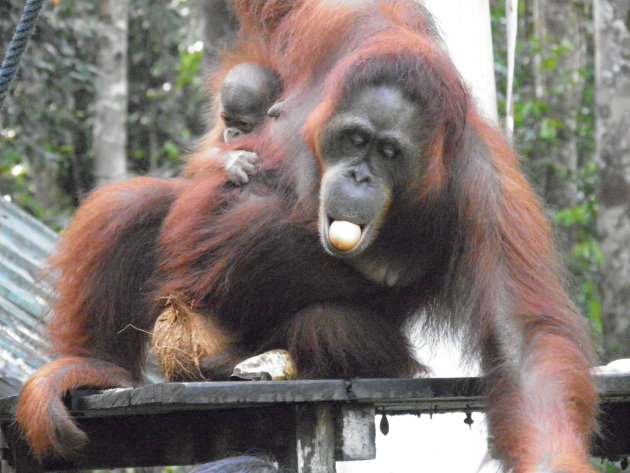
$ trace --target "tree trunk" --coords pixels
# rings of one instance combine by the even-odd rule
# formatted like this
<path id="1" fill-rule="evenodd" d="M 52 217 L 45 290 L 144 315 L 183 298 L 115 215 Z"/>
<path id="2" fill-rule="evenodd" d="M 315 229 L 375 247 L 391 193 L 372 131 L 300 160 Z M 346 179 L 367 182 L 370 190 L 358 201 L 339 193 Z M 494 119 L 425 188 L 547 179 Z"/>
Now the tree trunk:
<path id="1" fill-rule="evenodd" d="M 605 352 L 610 359 L 630 356 L 630 132 L 630 3 L 626 0 L 595 0 L 597 108 L 597 151 L 600 186 L 600 204 L 598 224 L 602 248 L 605 258 L 601 282 L 602 303 L 603 307 L 602 316 Z"/>
<path id="2" fill-rule="evenodd" d="M 549 110 L 545 116 L 548 130 L 555 130 L 556 138 L 548 148 L 548 155 L 542 157 L 549 161 L 544 188 L 545 200 L 555 211 L 575 207 L 577 200 L 577 118 L 585 83 L 582 72 L 586 65 L 587 55 L 586 7 L 583 0 L 533 0 L 532 7 L 534 34 L 540 49 L 534 56 L 535 95 L 537 100 L 549 106 Z M 565 241 L 563 246 L 568 249 L 572 242 Z M 551 135 L 555 132 L 547 131 Z"/>
<path id="3" fill-rule="evenodd" d="M 102 25 L 98 41 L 95 110 L 93 133 L 94 173 L 96 185 L 122 180 L 127 177 L 126 154 L 126 144 L 127 136 L 126 127 L 128 92 L 127 70 L 128 0 L 101 0 L 99 6 L 99 15 Z"/>

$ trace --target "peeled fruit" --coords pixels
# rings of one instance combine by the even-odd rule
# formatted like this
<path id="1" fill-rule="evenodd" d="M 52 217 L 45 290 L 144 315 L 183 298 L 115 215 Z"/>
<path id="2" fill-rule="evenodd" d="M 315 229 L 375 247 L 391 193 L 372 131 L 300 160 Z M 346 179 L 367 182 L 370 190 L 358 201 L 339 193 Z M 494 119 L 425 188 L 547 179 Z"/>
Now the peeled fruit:
<path id="1" fill-rule="evenodd" d="M 348 221 L 334 220 L 330 226 L 328 232 L 329 241 L 335 248 L 341 251 L 347 251 L 352 249 L 357 246 L 361 238 L 361 227 L 358 225 Z"/>
<path id="2" fill-rule="evenodd" d="M 229 380 L 290 380 L 296 378 L 296 370 L 294 361 L 288 351 L 280 349 L 276 349 L 247 359 L 236 365 L 232 374 Z"/>

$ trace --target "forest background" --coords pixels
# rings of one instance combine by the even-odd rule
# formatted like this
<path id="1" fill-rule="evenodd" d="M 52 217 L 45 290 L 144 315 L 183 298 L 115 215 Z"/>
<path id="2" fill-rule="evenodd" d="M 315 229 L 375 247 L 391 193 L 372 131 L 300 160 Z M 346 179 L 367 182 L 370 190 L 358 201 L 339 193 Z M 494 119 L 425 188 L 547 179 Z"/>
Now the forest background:
<path id="1" fill-rule="evenodd" d="M 71 0 L 47 4 L 23 61 L 18 81 L 0 116 L 0 196 L 15 203 L 55 229 L 63 229 L 77 205 L 97 185 L 138 175 L 177 176 L 184 158 L 207 127 L 209 103 L 204 84 L 217 59 L 218 51 L 232 40 L 237 26 L 226 0 Z M 630 136 L 630 6 L 626 0 L 520 0 L 515 76 L 515 146 L 521 155 L 524 170 L 547 205 L 567 267 L 569 285 L 574 297 L 593 327 L 600 356 L 603 360 L 630 357 Z M 490 0 L 499 109 L 505 106 L 506 63 L 505 0 Z M 4 53 L 24 5 L 24 0 L 0 0 L 0 53 Z"/>

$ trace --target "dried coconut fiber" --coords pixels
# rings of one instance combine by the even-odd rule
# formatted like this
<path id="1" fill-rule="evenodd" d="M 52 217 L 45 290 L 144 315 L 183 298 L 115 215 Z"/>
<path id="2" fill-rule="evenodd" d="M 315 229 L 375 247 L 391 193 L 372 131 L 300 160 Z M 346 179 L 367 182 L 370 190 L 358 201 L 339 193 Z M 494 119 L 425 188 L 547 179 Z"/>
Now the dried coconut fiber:
<path id="1" fill-rule="evenodd" d="M 198 381 L 206 379 L 201 372 L 200 365 L 201 359 L 220 353 L 225 341 L 223 336 L 216 330 L 205 316 L 194 311 L 192 306 L 176 296 L 169 296 L 166 305 L 155 323 L 152 340 L 152 349 L 156 357 L 166 379 L 171 381 L 176 380 Z"/>

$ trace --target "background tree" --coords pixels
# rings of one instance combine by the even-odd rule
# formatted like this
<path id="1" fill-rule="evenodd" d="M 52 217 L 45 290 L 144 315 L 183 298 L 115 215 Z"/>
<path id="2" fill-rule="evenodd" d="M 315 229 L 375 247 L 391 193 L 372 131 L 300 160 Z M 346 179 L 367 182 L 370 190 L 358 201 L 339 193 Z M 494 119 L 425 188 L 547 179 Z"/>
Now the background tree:
<path id="1" fill-rule="evenodd" d="M 93 133 L 94 176 L 96 185 L 123 180 L 127 177 L 127 161 L 126 156 L 127 130 L 126 126 L 128 93 L 127 71 L 128 19 L 129 0 L 101 0 L 98 5 L 98 15 L 101 25 L 98 35 L 95 82 L 95 103 Z"/>
<path id="2" fill-rule="evenodd" d="M 600 203 L 598 228 L 605 257 L 600 285 L 602 294 L 603 309 L 604 345 L 608 359 L 630 357 L 630 132 L 630 3 L 626 0 L 595 0 L 597 103 L 597 152 L 599 176 Z"/>
<path id="3" fill-rule="evenodd" d="M 540 103 L 545 104 L 545 133 L 549 143 L 546 153 L 536 158 L 545 169 L 542 185 L 546 202 L 556 211 L 573 208 L 578 202 L 578 146 L 577 123 L 585 82 L 585 69 L 587 65 L 587 53 L 588 35 L 586 18 L 588 13 L 586 0 L 532 0 L 531 11 L 533 34 L 533 72 L 535 99 Z M 565 250 L 570 250 L 575 242 L 574 228 L 563 233 Z"/>
<path id="4" fill-rule="evenodd" d="M 202 38 L 202 21 L 196 10 L 197 1 L 183 0 L 168 2 L 157 2 L 150 0 L 131 0 L 129 34 L 129 72 L 130 94 L 127 122 L 128 129 L 133 131 L 128 138 L 128 157 L 130 171 L 135 174 L 151 174 L 165 177 L 177 175 L 184 157 L 192 148 L 196 140 L 205 130 L 204 113 L 207 101 L 204 87 L 205 75 L 200 68 L 204 52 Z"/>
<path id="5" fill-rule="evenodd" d="M 538 192 L 548 204 L 550 218 L 554 221 L 559 242 L 563 242 L 563 256 L 570 271 L 568 281 L 573 297 L 591 321 L 597 339 L 601 338 L 601 306 L 598 286 L 602 256 L 596 236 L 597 207 L 594 126 L 594 94 L 592 12 L 590 0 L 574 2 L 541 2 L 537 6 L 535 0 L 520 0 L 518 7 L 518 29 L 514 91 L 515 129 L 513 141 L 522 158 L 523 165 Z M 506 77 L 505 0 L 491 0 L 491 6 L 499 109 L 504 110 Z M 576 47 L 586 52 L 585 60 L 582 67 L 576 69 L 576 63 L 567 58 Z M 572 173 L 557 172 L 554 159 L 564 159 L 576 167 Z M 572 156 L 558 158 L 557 154 L 563 151 L 565 137 L 574 143 Z M 553 22 L 561 22 L 567 18 L 572 26 L 561 26 L 557 37 Z M 572 34 L 586 45 L 574 45 L 568 42 Z M 553 104 L 563 101 L 567 93 L 571 97 L 569 106 Z M 560 189 L 556 198 L 551 195 L 550 186 Z M 535 27 L 535 7 L 537 7 L 539 27 Z M 547 34 L 542 32 L 540 24 L 546 25 Z M 541 35 L 546 45 L 544 49 L 540 39 Z M 565 85 L 572 77 L 575 83 Z M 568 8 L 574 12 L 568 15 Z M 566 197 L 560 201 L 562 193 Z"/>
<path id="6" fill-rule="evenodd" d="M 23 58 L 21 68 L 12 93 L 7 97 L 0 132 L 0 189 L 4 197 L 12 200 L 55 227 L 63 226 L 71 210 L 91 179 L 90 164 L 87 158 L 91 133 L 89 128 L 91 100 L 93 93 L 93 63 L 90 61 L 98 27 L 92 2 L 63 2 L 54 12 L 49 5 L 44 7 L 30 45 Z M 25 3 L 18 0 L 0 1 L 0 47 L 4 52 Z"/>
<path id="7" fill-rule="evenodd" d="M 0 195 L 13 201 L 56 229 L 63 228 L 76 205 L 95 186 L 93 134 L 96 117 L 96 97 L 97 53 L 102 32 L 108 29 L 99 15 L 98 7 L 103 3 L 89 0 L 61 0 L 56 8 L 47 1 L 22 64 L 13 92 L 7 98 L 0 122 Z M 204 129 L 202 114 L 205 101 L 200 65 L 203 54 L 200 22 L 193 13 L 193 1 L 154 2 L 147 0 L 129 0 L 128 59 L 129 96 L 127 112 L 120 114 L 130 132 L 126 144 L 127 170 L 133 174 L 176 175 L 183 157 Z M 8 43 L 24 5 L 24 0 L 0 0 L 0 54 Z"/>

